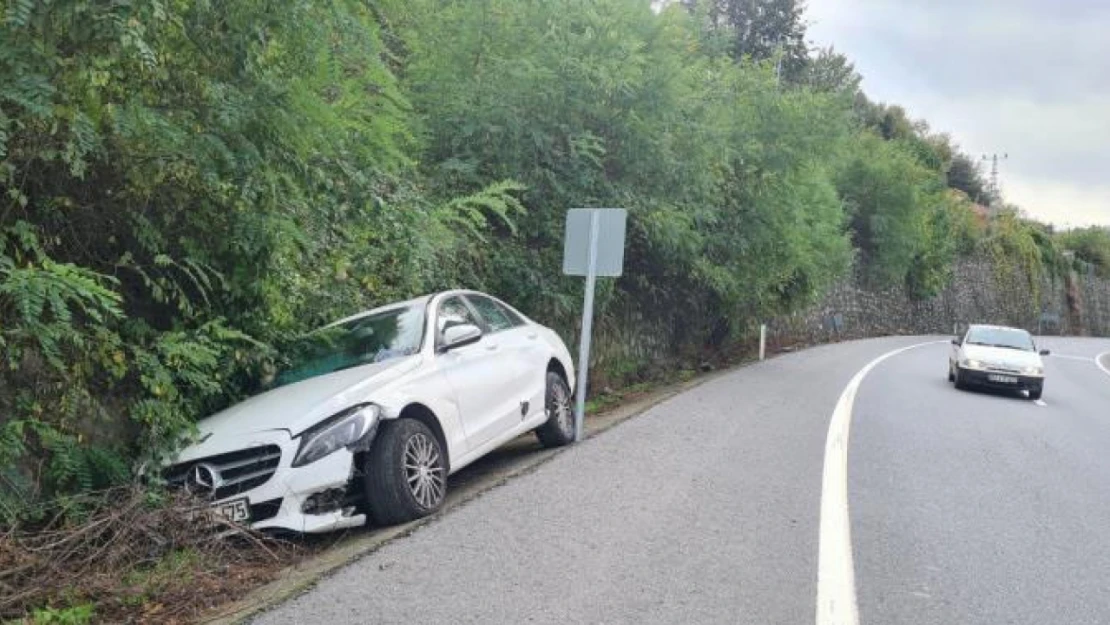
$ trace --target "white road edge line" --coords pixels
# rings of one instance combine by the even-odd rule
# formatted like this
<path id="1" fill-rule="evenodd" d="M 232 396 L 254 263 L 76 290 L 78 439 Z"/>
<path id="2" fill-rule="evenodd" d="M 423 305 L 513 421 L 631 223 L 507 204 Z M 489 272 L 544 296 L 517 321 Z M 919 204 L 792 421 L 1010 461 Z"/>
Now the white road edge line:
<path id="1" fill-rule="evenodd" d="M 1095 357 L 1095 363 L 1102 371 L 1108 375 L 1110 375 L 1110 368 L 1106 365 L 1103 364 L 1103 359 L 1106 358 L 1110 359 L 1110 351 L 1100 354 Z"/>
<path id="2" fill-rule="evenodd" d="M 859 619 L 850 531 L 847 479 L 849 431 L 855 398 L 862 382 L 871 370 L 887 359 L 916 348 L 945 343 L 949 341 L 930 341 L 891 351 L 873 360 L 854 376 L 841 395 L 831 417 L 825 446 L 819 529 L 819 550 L 816 619 L 816 625 L 859 625 Z"/>

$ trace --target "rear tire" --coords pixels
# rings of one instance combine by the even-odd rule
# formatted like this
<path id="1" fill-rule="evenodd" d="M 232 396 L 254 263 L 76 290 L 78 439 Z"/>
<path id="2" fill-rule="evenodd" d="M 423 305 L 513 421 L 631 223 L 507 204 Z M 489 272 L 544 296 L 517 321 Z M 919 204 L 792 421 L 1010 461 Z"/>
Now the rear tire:
<path id="1" fill-rule="evenodd" d="M 548 418 L 544 424 L 535 430 L 537 438 L 544 447 L 551 448 L 565 446 L 575 440 L 575 419 L 571 404 L 571 396 L 569 388 L 566 382 L 559 374 L 549 370 L 546 377 L 545 412 Z"/>
<path id="2" fill-rule="evenodd" d="M 950 382 L 954 382 L 956 378 L 955 377 L 951 363 L 948 369 L 948 381 Z"/>
<path id="3" fill-rule="evenodd" d="M 390 525 L 402 523 L 432 514 L 441 508 L 445 499 L 447 483 L 446 457 L 437 438 L 427 426 L 416 420 L 403 418 L 383 422 L 365 461 L 364 480 L 366 503 L 371 519 L 379 525 Z"/>

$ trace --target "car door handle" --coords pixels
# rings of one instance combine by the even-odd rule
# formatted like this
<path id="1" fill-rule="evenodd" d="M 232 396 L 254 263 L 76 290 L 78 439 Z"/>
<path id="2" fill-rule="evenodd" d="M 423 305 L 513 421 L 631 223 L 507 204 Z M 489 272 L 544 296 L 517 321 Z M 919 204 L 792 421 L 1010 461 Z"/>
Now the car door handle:
<path id="1" fill-rule="evenodd" d="M 499 344 L 495 343 L 490 343 L 486 344 L 486 350 L 489 351 L 495 351 L 499 348 Z"/>
<path id="2" fill-rule="evenodd" d="M 539 333 L 535 332 L 531 332 L 526 335 L 528 339 L 532 339 L 533 340 L 537 338 Z"/>

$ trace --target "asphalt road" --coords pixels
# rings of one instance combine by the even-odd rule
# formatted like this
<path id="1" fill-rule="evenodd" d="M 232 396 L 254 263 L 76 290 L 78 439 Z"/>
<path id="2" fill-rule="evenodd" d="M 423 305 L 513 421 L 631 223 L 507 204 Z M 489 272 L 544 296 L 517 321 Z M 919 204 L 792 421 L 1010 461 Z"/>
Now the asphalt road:
<path id="1" fill-rule="evenodd" d="M 329 577 L 311 591 L 257 618 L 258 623 L 719 623 L 786 624 L 814 622 L 822 468 L 829 417 L 843 389 L 856 372 L 877 356 L 924 339 L 898 338 L 839 344 L 784 356 L 717 378 L 575 447 Z M 864 381 L 856 400 L 849 456 L 849 497 L 861 622 L 866 624 L 923 623 L 1110 623 L 1110 435 L 1110 377 L 1095 365 L 1094 356 L 1110 349 L 1110 341 L 1048 340 L 1044 346 L 1078 359 L 1051 358 L 1043 406 L 1019 398 L 954 391 L 945 381 L 946 345 L 927 346 L 895 356 L 877 367 Z"/>
<path id="2" fill-rule="evenodd" d="M 955 391 L 945 380 L 945 345 L 910 351 L 876 369 L 862 387 L 855 405 L 849 468 L 849 495 L 861 622 L 931 624 L 1104 624 L 1110 622 L 1110 431 L 1110 377 L 1093 364 L 1095 355 L 1110 350 L 1110 342 L 1047 338 L 1041 342 L 1058 356 L 1046 358 L 1046 389 L 1040 405 L 1006 394 Z"/>

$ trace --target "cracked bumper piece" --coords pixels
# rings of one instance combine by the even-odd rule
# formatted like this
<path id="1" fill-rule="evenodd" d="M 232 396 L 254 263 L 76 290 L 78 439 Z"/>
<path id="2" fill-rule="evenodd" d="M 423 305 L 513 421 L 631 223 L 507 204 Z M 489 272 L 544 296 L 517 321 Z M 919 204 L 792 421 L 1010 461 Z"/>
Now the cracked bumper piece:
<path id="1" fill-rule="evenodd" d="M 256 441 L 249 447 L 213 453 L 177 464 L 166 471 L 168 485 L 184 487 L 203 495 L 206 485 L 214 507 L 221 510 L 249 510 L 249 519 L 242 521 L 257 530 L 282 530 L 301 533 L 318 533 L 364 525 L 367 518 L 345 498 L 352 476 L 355 455 L 347 449 L 341 449 L 305 466 L 291 467 L 299 442 L 283 433 L 269 435 L 265 441 Z"/>

